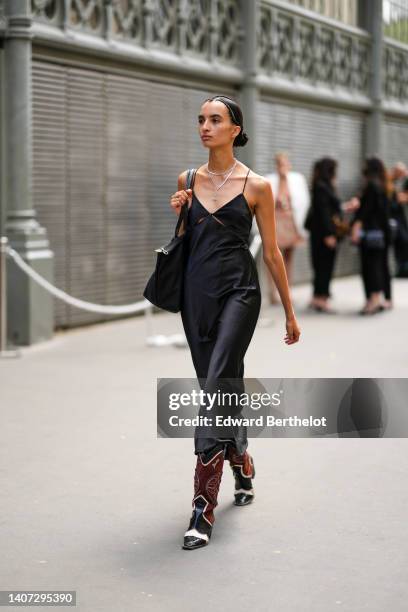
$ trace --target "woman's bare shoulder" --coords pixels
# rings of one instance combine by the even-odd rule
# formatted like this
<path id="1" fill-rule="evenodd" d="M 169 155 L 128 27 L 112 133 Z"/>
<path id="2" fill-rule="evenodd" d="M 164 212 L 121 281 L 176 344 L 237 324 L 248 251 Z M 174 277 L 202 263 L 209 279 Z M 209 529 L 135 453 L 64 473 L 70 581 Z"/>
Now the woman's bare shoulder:
<path id="1" fill-rule="evenodd" d="M 183 190 L 186 184 L 186 181 L 188 170 L 185 170 L 179 174 L 177 183 L 178 185 L 178 190 Z"/>
<path id="2" fill-rule="evenodd" d="M 181 190 L 185 188 L 187 178 L 188 170 L 187 168 L 186 170 L 185 170 L 179 174 L 178 179 L 178 189 Z M 202 172 L 205 167 L 204 165 L 197 168 L 195 168 L 196 172 L 198 173 L 202 173 Z"/>
<path id="3" fill-rule="evenodd" d="M 260 198 L 271 193 L 271 184 L 269 180 L 263 176 L 251 170 L 248 176 L 248 185 L 253 193 L 256 199 Z"/>

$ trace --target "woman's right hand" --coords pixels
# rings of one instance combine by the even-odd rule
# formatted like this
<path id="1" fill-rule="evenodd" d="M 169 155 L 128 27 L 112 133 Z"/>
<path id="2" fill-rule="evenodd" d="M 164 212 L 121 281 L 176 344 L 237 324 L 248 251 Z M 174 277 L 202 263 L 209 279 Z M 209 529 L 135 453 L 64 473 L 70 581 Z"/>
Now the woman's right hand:
<path id="1" fill-rule="evenodd" d="M 178 215 L 180 214 L 181 206 L 191 201 L 192 193 L 192 188 L 187 190 L 181 190 L 174 193 L 171 197 L 170 204 L 176 214 Z"/>
<path id="2" fill-rule="evenodd" d="M 337 245 L 337 240 L 335 236 L 334 235 L 331 235 L 324 237 L 324 242 L 327 247 L 333 249 L 335 249 Z"/>

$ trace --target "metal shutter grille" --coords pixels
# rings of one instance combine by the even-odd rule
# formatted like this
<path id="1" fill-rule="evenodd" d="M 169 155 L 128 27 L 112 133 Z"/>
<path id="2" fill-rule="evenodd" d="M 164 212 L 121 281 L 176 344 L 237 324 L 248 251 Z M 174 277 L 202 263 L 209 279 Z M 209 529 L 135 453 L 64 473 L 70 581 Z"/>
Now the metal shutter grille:
<path id="1" fill-rule="evenodd" d="M 258 104 L 258 116 L 257 149 L 258 171 L 262 174 L 272 173 L 275 169 L 274 160 L 275 153 L 282 150 L 288 152 L 295 170 L 303 173 L 310 183 L 313 162 L 318 158 L 326 155 L 334 157 L 339 163 L 339 188 L 341 197 L 345 199 L 354 194 L 359 186 L 362 163 L 363 129 L 363 115 L 324 110 L 273 100 L 263 99 Z M 342 246 L 336 264 L 336 275 L 343 275 L 356 272 L 358 268 L 356 251 L 345 242 Z M 311 276 L 308 250 L 307 245 L 297 248 L 294 269 L 294 281 L 310 280 Z"/>
<path id="2" fill-rule="evenodd" d="M 91 302 L 106 303 L 106 272 L 105 268 L 106 228 L 106 206 L 104 197 L 105 165 L 105 149 L 104 136 L 105 126 L 104 103 L 104 79 L 102 75 L 93 74 L 91 79 L 84 71 L 69 68 L 67 72 L 68 174 L 69 248 L 70 254 L 69 277 L 69 293 Z M 95 314 L 76 309 L 70 309 L 69 325 L 95 321 Z"/>
<path id="3" fill-rule="evenodd" d="M 108 75 L 106 88 L 107 108 L 107 177 L 106 191 L 107 211 L 107 303 L 128 303 L 139 300 L 146 281 L 146 271 L 152 267 L 151 249 L 149 239 L 149 204 L 147 194 L 147 165 L 148 125 L 145 115 L 148 111 L 148 84 L 138 80 Z"/>
<path id="4" fill-rule="evenodd" d="M 56 285 L 76 297 L 103 304 L 121 304 L 140 300 L 147 280 L 152 271 L 156 256 L 154 249 L 170 239 L 176 223 L 176 217 L 169 204 L 170 195 L 177 189 L 177 175 L 186 168 L 200 165 L 206 161 L 207 154 L 197 135 L 197 116 L 200 106 L 209 93 L 206 89 L 196 90 L 124 76 L 111 75 L 94 70 L 69 67 L 33 60 L 34 129 L 34 203 L 40 222 L 47 228 L 56 262 Z M 72 308 L 56 299 L 56 326 L 69 326 L 104 320 L 108 317 Z"/>
<path id="5" fill-rule="evenodd" d="M 170 194 L 177 190 L 177 176 L 184 168 L 180 166 L 180 160 L 185 160 L 183 126 L 185 118 L 183 106 L 183 98 L 184 92 L 182 88 L 158 83 L 151 83 L 150 90 L 149 104 L 145 120 L 149 122 L 149 145 L 148 152 L 149 174 L 149 204 L 151 215 L 151 236 L 153 243 L 158 246 L 169 240 L 169 227 L 174 228 L 176 221 L 176 217 L 169 204 Z"/>
<path id="6" fill-rule="evenodd" d="M 399 121 L 396 119 L 387 118 L 383 127 L 384 157 L 385 163 L 392 165 L 400 161 L 408 164 L 408 123 L 405 121 Z"/>
<path id="7" fill-rule="evenodd" d="M 67 279 L 68 264 L 67 231 L 68 227 L 67 220 L 66 192 L 67 176 L 66 143 L 66 85 L 65 68 L 53 65 L 34 63 L 33 70 L 33 200 L 40 223 L 47 227 L 51 248 L 54 253 L 54 267 L 57 286 L 64 290 L 68 290 Z M 59 300 L 55 300 L 55 315 L 57 324 L 66 323 L 68 315 L 68 307 Z"/>

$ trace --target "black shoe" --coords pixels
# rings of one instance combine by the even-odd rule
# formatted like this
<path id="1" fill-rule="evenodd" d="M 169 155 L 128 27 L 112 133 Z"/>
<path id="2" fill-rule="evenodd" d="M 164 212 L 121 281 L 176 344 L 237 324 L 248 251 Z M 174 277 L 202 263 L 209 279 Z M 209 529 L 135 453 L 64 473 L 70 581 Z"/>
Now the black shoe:
<path id="1" fill-rule="evenodd" d="M 184 538 L 184 542 L 182 548 L 185 550 L 192 550 L 203 547 L 209 544 L 210 536 L 211 535 L 203 534 L 195 530 L 190 530 L 186 532 Z"/>
<path id="2" fill-rule="evenodd" d="M 241 492 L 239 493 L 235 493 L 234 497 L 235 497 L 234 505 L 239 506 L 243 506 L 248 505 L 253 502 L 254 497 L 254 493 L 245 493 Z"/>
<path id="3" fill-rule="evenodd" d="M 248 505 L 253 502 L 254 498 L 254 491 L 252 485 L 252 480 L 255 476 L 255 468 L 252 456 L 250 460 L 252 467 L 252 477 L 247 477 L 243 475 L 241 466 L 232 465 L 232 470 L 235 478 L 234 505 L 239 506 L 244 506 Z"/>
<path id="4" fill-rule="evenodd" d="M 182 548 L 186 550 L 193 550 L 208 545 L 211 535 L 212 527 L 207 520 L 203 516 L 205 511 L 208 506 L 208 502 L 201 496 L 200 496 L 194 500 L 194 506 L 188 529 L 184 535 L 184 542 Z"/>

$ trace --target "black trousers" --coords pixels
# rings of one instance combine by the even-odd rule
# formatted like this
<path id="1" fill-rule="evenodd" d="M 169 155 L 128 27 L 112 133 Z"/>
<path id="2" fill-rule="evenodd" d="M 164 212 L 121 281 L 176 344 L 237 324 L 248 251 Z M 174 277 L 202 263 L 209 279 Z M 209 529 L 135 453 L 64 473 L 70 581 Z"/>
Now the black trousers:
<path id="1" fill-rule="evenodd" d="M 391 300 L 391 276 L 389 268 L 388 253 L 388 248 L 380 249 L 368 249 L 361 245 L 360 249 L 361 271 L 366 299 L 373 293 L 383 292 L 386 300 Z"/>
<path id="2" fill-rule="evenodd" d="M 314 296 L 330 296 L 330 284 L 333 272 L 336 257 L 337 249 L 332 249 L 326 246 L 321 236 L 313 236 L 312 234 L 310 241 L 310 247 L 311 261 L 314 273 L 313 284 L 313 292 Z"/>

